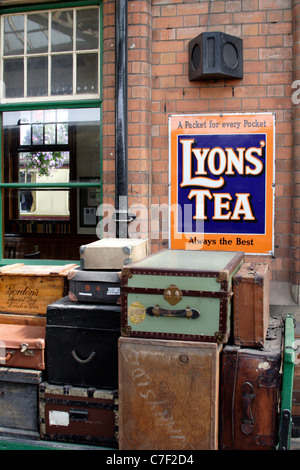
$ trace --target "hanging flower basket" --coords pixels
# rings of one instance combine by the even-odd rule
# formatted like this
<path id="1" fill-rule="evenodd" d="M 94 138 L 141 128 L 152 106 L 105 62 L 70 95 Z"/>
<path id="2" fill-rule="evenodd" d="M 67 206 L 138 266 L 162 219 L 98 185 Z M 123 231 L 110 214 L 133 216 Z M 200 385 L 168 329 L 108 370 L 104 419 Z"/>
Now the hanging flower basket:
<path id="1" fill-rule="evenodd" d="M 32 171 L 38 174 L 38 176 L 53 176 L 54 172 L 61 167 L 64 163 L 66 157 L 65 152 L 60 152 L 46 152 L 28 153 L 23 156 L 22 161 L 23 167 L 25 171 Z"/>

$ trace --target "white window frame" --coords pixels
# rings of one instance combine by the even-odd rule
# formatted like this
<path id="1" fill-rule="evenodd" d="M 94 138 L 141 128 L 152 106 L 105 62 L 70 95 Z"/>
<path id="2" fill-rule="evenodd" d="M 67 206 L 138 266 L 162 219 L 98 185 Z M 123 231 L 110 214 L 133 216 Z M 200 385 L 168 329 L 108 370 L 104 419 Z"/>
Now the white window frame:
<path id="1" fill-rule="evenodd" d="M 0 102 L 1 104 L 38 102 L 76 100 L 82 101 L 100 99 L 101 95 L 101 76 L 100 72 L 101 66 L 101 58 L 100 41 L 101 37 L 100 10 L 100 5 L 88 5 L 85 7 L 76 7 L 76 6 L 65 8 L 52 8 L 30 11 L 24 11 L 17 13 L 9 13 L 1 15 L 0 29 L 1 39 L 0 62 Z M 22 16 L 26 17 L 33 13 L 44 13 L 48 12 L 48 51 L 44 53 L 28 54 L 26 49 L 27 41 L 27 22 L 25 19 L 24 32 L 24 53 L 19 55 L 14 55 L 4 56 L 4 18 L 11 16 Z M 99 25 L 98 44 L 96 49 L 80 50 L 76 50 L 76 15 L 78 10 L 98 9 Z M 71 51 L 55 52 L 51 52 L 51 21 L 53 13 L 57 11 L 73 11 L 73 47 Z M 73 90 L 72 94 L 64 95 L 51 95 L 51 56 L 66 55 L 73 55 Z M 48 57 L 48 93 L 46 96 L 26 97 L 27 89 L 27 57 Z M 97 54 L 98 60 L 98 64 L 97 68 L 98 74 L 97 81 L 98 89 L 98 93 L 77 93 L 77 56 L 83 54 L 91 54 L 89 53 Z M 5 84 L 3 78 L 4 69 L 3 64 L 4 57 L 10 60 L 23 58 L 24 62 L 24 97 L 8 98 L 5 95 Z"/>

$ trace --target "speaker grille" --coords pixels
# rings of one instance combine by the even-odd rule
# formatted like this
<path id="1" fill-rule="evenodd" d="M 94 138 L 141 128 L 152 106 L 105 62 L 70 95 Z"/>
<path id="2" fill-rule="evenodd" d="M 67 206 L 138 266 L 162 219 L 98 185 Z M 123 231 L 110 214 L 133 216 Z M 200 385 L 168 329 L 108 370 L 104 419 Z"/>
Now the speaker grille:
<path id="1" fill-rule="evenodd" d="M 224 45 L 223 50 L 223 59 L 225 64 L 228 68 L 233 70 L 237 67 L 238 63 L 238 55 L 237 51 L 235 47 L 232 43 L 228 42 L 227 41 Z"/>

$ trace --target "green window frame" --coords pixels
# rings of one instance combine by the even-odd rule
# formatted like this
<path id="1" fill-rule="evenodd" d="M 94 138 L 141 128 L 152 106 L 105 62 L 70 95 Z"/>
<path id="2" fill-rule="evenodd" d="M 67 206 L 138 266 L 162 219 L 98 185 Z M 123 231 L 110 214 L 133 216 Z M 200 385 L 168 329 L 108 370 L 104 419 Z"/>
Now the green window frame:
<path id="1" fill-rule="evenodd" d="M 0 103 L 0 135 L 1 163 L 3 160 L 3 152 L 2 137 L 3 123 L 2 116 L 3 112 L 8 111 L 36 110 L 72 108 L 100 108 L 100 149 L 99 155 L 100 167 L 100 178 L 102 170 L 102 135 L 101 131 L 102 111 L 102 47 L 103 41 L 102 32 L 103 16 L 102 1 L 97 0 L 83 1 L 75 1 L 73 2 L 48 3 L 21 7 L 0 7 L 0 15 L 15 14 L 23 12 L 45 11 L 63 9 L 70 9 L 80 7 L 99 6 L 99 19 L 100 23 L 99 28 L 100 37 L 99 60 L 99 95 L 97 98 L 81 99 L 80 96 L 75 99 L 48 99 L 44 101 L 35 101 L 34 98 L 30 101 L 19 101 L 7 103 Z M 12 264 L 16 262 L 16 259 L 12 259 L 4 258 L 3 242 L 4 238 L 4 232 L 2 212 L 3 208 L 3 192 L 6 188 L 17 189 L 31 188 L 32 189 L 56 189 L 89 188 L 97 188 L 100 192 L 100 198 L 102 202 L 102 187 L 101 183 L 78 181 L 74 182 L 54 183 L 21 183 L 3 182 L 3 176 L 2 165 L 0 165 L 0 210 L 1 214 L 0 229 L 0 265 Z M 70 260 L 48 260 L 43 259 L 42 264 L 47 264 L 51 265 L 56 264 L 64 264 Z M 18 259 L 17 262 L 23 262 L 27 264 L 41 264 L 41 261 L 37 259 Z"/>

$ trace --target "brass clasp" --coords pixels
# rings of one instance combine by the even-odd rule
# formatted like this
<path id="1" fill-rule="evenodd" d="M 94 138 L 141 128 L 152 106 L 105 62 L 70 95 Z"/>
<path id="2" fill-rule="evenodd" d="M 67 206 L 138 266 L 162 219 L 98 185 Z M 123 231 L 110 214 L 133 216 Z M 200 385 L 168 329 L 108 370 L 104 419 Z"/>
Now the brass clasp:
<path id="1" fill-rule="evenodd" d="M 171 305 L 175 305 L 182 300 L 182 292 L 176 285 L 172 284 L 164 291 L 164 299 Z"/>

